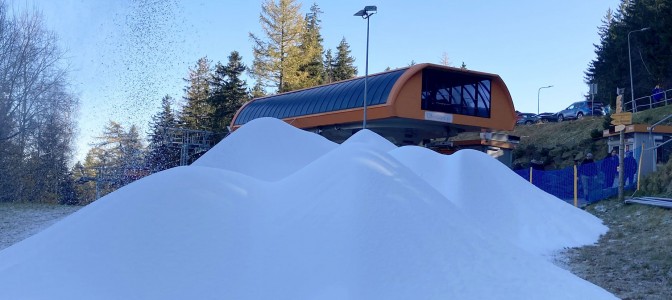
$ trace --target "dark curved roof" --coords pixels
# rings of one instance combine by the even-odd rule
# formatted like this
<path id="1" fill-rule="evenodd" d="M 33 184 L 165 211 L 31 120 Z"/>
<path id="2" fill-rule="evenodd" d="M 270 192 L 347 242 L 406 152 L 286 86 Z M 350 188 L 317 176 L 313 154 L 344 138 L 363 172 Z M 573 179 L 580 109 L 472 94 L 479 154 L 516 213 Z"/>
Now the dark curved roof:
<path id="1" fill-rule="evenodd" d="M 242 125 L 254 119 L 264 117 L 273 117 L 281 119 L 363 107 L 364 89 L 365 76 L 349 80 L 335 83 L 257 99 L 247 104 L 235 120 L 233 125 Z M 390 92 L 396 81 L 408 68 L 404 68 L 388 72 L 368 76 L 367 89 L 368 105 L 386 104 Z"/>

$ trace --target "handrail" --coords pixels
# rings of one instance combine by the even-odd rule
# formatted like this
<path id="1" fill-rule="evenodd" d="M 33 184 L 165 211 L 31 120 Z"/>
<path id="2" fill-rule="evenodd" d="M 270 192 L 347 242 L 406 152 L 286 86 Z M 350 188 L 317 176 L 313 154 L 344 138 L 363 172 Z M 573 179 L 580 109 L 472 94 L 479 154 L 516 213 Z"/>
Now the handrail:
<path id="1" fill-rule="evenodd" d="M 624 111 L 633 111 L 633 107 L 636 105 L 636 111 L 640 111 L 640 107 L 644 107 L 645 109 L 649 109 L 653 108 L 654 103 L 651 95 L 647 95 L 649 96 L 645 96 L 635 99 L 633 104 L 633 101 L 628 101 L 623 103 Z M 664 94 L 664 99 L 660 102 L 665 102 L 665 106 L 672 103 L 672 88 L 661 92 Z M 648 99 L 648 104 L 640 105 L 642 99 Z M 628 105 L 630 105 L 630 109 L 627 109 Z"/>

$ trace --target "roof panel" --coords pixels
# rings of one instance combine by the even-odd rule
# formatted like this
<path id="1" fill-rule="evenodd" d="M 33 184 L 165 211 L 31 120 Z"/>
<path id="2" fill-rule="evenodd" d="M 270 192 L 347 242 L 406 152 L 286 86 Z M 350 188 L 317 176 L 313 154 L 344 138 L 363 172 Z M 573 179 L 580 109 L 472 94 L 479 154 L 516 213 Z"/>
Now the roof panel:
<path id="1" fill-rule="evenodd" d="M 353 79 L 302 90 L 279 94 L 257 99 L 245 106 L 239 114 L 235 122 L 236 125 L 242 125 L 253 119 L 263 117 L 288 118 L 354 108 L 362 106 L 364 77 Z M 393 84 L 408 68 L 368 76 L 368 84 L 369 104 L 380 104 L 386 102 Z"/>
<path id="2" fill-rule="evenodd" d="M 368 105 L 373 105 L 380 104 L 381 99 L 376 98 L 376 97 L 380 97 L 381 93 L 381 90 L 384 89 L 385 83 L 383 79 L 386 79 L 384 78 L 375 78 L 369 82 L 371 87 L 367 89 L 367 97 L 369 98 Z M 383 100 L 384 104 L 385 100 Z"/>
<path id="3" fill-rule="evenodd" d="M 308 100 L 304 106 L 303 104 L 301 108 L 297 113 L 300 115 L 305 115 L 309 112 L 310 108 L 314 106 L 318 99 L 315 98 L 315 95 L 318 89 L 311 89 L 306 92 L 305 97 L 309 99 L 309 102 Z"/>
<path id="4" fill-rule="evenodd" d="M 296 95 L 297 94 L 293 93 L 292 94 L 288 94 L 284 99 L 285 103 L 281 103 L 275 102 L 274 103 L 279 106 L 277 112 L 273 115 L 281 119 L 286 117 L 290 115 L 290 107 L 296 104 Z"/>
<path id="5" fill-rule="evenodd" d="M 345 97 L 348 99 L 347 106 L 348 109 L 357 107 L 361 105 L 359 101 L 363 100 L 363 81 L 359 82 L 353 82 L 353 86 L 349 91 Z"/>
<path id="6" fill-rule="evenodd" d="M 399 77 L 395 78 L 389 77 L 385 84 L 385 88 L 381 89 L 381 93 L 378 97 L 386 99 L 388 99 L 389 95 L 390 92 L 394 84 Z M 383 103 L 378 103 L 381 104 Z"/>

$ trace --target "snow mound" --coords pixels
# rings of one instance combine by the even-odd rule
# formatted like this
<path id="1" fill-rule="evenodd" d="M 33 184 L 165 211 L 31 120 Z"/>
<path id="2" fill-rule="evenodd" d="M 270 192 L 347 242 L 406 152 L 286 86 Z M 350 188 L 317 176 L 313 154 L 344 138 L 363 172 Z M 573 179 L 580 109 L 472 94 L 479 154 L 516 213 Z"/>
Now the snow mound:
<path id="1" fill-rule="evenodd" d="M 180 167 L 161 172 L 135 182 L 104 197 L 73 214 L 46 230 L 0 252 L 0 287 L 2 299 L 222 299 L 223 290 L 237 283 L 237 274 L 225 271 L 246 262 L 236 260 L 245 257 L 244 246 L 251 243 L 248 223 L 260 198 L 254 196 L 260 183 L 249 177 L 215 168 Z"/>
<path id="2" fill-rule="evenodd" d="M 493 234 L 502 237 L 520 247 L 535 254 L 547 255 L 567 247 L 574 247 L 592 244 L 608 230 L 598 218 L 582 210 L 576 208 L 536 187 L 516 174 L 498 161 L 484 153 L 473 150 L 461 150 L 450 156 L 443 155 L 421 147 L 405 146 L 389 153 L 403 163 L 452 202 L 464 213 L 474 220 L 480 220 L 480 225 Z"/>
<path id="3" fill-rule="evenodd" d="M 471 190 L 486 190 L 482 185 L 489 175 L 476 182 L 471 174 L 490 173 L 511 177 L 518 175 L 503 172 L 490 158 L 467 152 L 445 159 L 418 148 L 393 148 L 367 132 L 340 146 L 335 146 L 278 122 L 269 119 L 250 123 L 223 141 L 197 164 L 164 171 L 135 182 L 104 197 L 42 232 L 0 252 L 0 292 L 9 299 L 616 299 L 612 294 L 527 251 L 491 226 L 510 220 L 517 223 L 506 228 L 557 226 L 555 222 L 539 222 L 538 218 L 522 218 L 549 209 L 566 214 L 552 204 L 518 205 L 516 199 L 540 197 L 529 185 L 518 184 L 512 179 L 502 179 L 493 186 L 508 184 L 520 189 L 517 194 L 501 192 L 486 199 L 466 199 L 483 196 Z M 502 220 L 491 221 L 469 209 L 473 201 L 484 207 L 487 201 L 506 203 L 514 212 L 503 212 Z M 258 149 L 259 139 L 274 138 L 282 155 Z M 437 187 L 434 176 L 450 176 L 456 191 L 450 193 Z M 429 165 L 449 167 L 430 174 Z M 264 160 L 272 175 L 265 174 L 259 160 Z M 296 152 L 306 150 L 305 157 L 296 157 Z M 279 161 L 289 155 L 290 163 Z M 567 213 L 569 223 L 576 217 Z"/>
<path id="4" fill-rule="evenodd" d="M 298 170 L 318 157 L 335 148 L 337 144 L 330 141 L 321 136 L 297 129 L 281 120 L 273 118 L 261 118 L 251 121 L 228 136 L 192 164 L 194 166 L 221 168 L 264 180 L 271 181 L 279 180 Z"/>
<path id="5" fill-rule="evenodd" d="M 365 129 L 357 132 L 349 138 L 343 143 L 344 145 L 351 144 L 365 144 L 366 147 L 374 149 L 378 151 L 382 151 L 386 152 L 397 148 L 397 146 L 392 143 L 388 140 L 373 132 L 367 129 Z"/>

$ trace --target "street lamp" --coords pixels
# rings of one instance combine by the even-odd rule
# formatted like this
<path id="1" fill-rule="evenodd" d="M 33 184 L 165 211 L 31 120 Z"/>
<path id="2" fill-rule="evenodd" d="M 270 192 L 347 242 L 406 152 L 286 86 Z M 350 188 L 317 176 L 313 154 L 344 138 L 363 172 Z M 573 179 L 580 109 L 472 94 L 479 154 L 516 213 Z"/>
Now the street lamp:
<path id="1" fill-rule="evenodd" d="M 553 87 L 553 85 L 549 85 L 549 86 L 540 87 L 538 90 L 538 110 L 537 114 L 539 114 L 539 98 L 540 90 L 545 88 L 549 88 Z"/>
<path id="2" fill-rule="evenodd" d="M 628 36 L 628 51 L 630 79 L 631 91 L 631 102 L 633 106 L 633 112 L 637 112 L 637 106 L 635 102 L 634 101 L 634 90 L 633 86 L 632 67 L 631 59 L 630 44 L 630 34 L 634 32 L 636 32 L 645 31 L 651 29 L 648 27 L 637 30 L 629 31 Z"/>
<path id="3" fill-rule="evenodd" d="M 371 16 L 377 12 L 377 6 L 365 6 L 365 8 L 361 10 L 354 14 L 354 16 L 358 16 L 363 18 L 367 20 L 367 31 L 366 54 L 365 73 L 364 90 L 363 113 L 363 122 L 362 129 L 366 129 L 367 111 L 367 105 L 368 101 L 367 94 L 368 69 L 368 61 L 369 39 L 369 20 L 370 16 Z"/>

